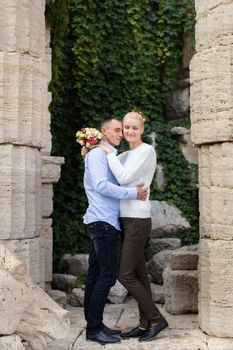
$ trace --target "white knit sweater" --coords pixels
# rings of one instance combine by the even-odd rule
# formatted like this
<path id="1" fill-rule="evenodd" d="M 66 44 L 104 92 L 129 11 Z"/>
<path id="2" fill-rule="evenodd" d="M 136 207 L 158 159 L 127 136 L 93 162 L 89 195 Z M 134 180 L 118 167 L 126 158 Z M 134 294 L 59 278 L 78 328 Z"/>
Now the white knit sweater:
<path id="1" fill-rule="evenodd" d="M 113 153 L 108 154 L 107 157 L 110 168 L 120 185 L 122 185 L 125 187 L 133 187 L 142 182 L 149 188 L 156 168 L 156 153 L 153 146 L 143 143 L 134 149 L 123 153 L 117 156 Z M 147 218 L 151 217 L 150 208 L 149 193 L 146 201 L 136 200 L 128 200 L 124 199 L 120 201 L 120 217 Z"/>

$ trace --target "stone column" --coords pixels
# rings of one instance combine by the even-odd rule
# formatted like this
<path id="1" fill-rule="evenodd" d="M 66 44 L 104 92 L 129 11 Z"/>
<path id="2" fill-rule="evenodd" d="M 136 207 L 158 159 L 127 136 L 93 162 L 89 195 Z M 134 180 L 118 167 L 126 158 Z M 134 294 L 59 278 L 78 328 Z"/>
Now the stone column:
<path id="1" fill-rule="evenodd" d="M 196 29 L 196 52 L 191 63 L 191 106 L 192 140 L 199 148 L 200 224 L 199 290 L 199 321 L 201 329 L 208 334 L 223 337 L 233 337 L 233 83 L 233 4 L 231 0 L 196 0 L 196 12 L 197 16 Z"/>
<path id="2" fill-rule="evenodd" d="M 51 60 L 52 62 L 50 43 L 50 29 L 47 23 L 45 23 L 45 55 L 44 66 L 45 76 L 47 77 L 44 104 L 43 104 L 46 123 L 45 141 L 41 151 L 42 169 L 41 167 L 42 196 L 41 201 L 42 207 L 41 216 L 42 214 L 42 219 L 40 235 L 41 250 L 40 269 L 41 281 L 45 281 L 45 289 L 51 289 L 53 256 L 53 240 L 52 221 L 51 217 L 53 210 L 53 185 L 60 179 L 60 170 L 61 166 L 64 162 L 64 158 L 60 157 L 54 157 L 50 156 L 52 144 L 51 144 L 50 121 L 50 116 L 48 108 L 52 98 L 51 94 L 48 90 L 48 86 L 51 79 Z"/>
<path id="3" fill-rule="evenodd" d="M 42 220 L 41 200 L 42 194 L 42 156 L 46 155 L 48 159 L 51 148 L 51 140 L 49 128 L 50 120 L 48 109 L 50 98 L 48 91 L 48 85 L 51 75 L 51 55 L 48 45 L 48 29 L 45 22 L 45 0 L 26 0 L 22 2 L 15 0 L 1 2 L 0 25 L 0 158 L 0 242 L 17 255 L 22 260 L 27 263 L 28 271 L 34 282 L 39 283 L 43 286 L 45 281 L 45 247 Z M 50 256 L 52 252 L 50 243 Z M 59 167 L 59 171 L 62 159 L 60 160 Z"/>

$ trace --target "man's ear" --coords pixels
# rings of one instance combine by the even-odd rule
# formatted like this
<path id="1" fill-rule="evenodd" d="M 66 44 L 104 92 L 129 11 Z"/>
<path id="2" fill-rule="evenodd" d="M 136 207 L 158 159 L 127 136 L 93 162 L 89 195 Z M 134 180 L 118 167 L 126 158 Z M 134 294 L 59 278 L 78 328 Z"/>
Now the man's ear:
<path id="1" fill-rule="evenodd" d="M 101 132 L 104 136 L 105 134 L 106 128 L 104 127 L 101 128 Z"/>

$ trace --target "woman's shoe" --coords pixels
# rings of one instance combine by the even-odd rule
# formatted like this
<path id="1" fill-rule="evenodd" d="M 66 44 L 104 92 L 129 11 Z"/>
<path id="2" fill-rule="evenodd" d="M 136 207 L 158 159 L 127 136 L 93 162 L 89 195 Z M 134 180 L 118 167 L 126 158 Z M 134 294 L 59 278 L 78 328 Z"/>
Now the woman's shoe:
<path id="1" fill-rule="evenodd" d="M 146 329 L 142 329 L 138 327 L 135 328 L 130 331 L 125 333 L 121 333 L 121 335 L 120 335 L 123 339 L 132 338 L 136 338 L 141 337 L 146 334 L 147 330 Z"/>
<path id="2" fill-rule="evenodd" d="M 140 343 L 141 342 L 144 341 L 148 341 L 153 339 L 157 334 L 165 328 L 168 327 L 168 324 L 166 320 L 163 320 L 156 324 L 152 324 L 149 328 L 145 333 L 144 335 L 139 338 Z"/>

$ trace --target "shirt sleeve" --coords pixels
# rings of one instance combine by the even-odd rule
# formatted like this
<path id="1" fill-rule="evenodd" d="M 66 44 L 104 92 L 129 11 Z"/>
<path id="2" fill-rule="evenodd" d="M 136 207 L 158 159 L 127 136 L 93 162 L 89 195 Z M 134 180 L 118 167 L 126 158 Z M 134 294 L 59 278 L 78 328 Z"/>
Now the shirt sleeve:
<path id="1" fill-rule="evenodd" d="M 142 176 L 153 166 L 156 168 L 156 154 L 155 150 L 151 147 L 152 148 L 142 148 L 135 154 L 133 159 L 131 168 L 125 167 L 114 153 L 109 153 L 107 156 L 108 163 L 111 170 L 119 183 L 119 184 L 124 185 L 134 182 Z"/>
<path id="2" fill-rule="evenodd" d="M 104 196 L 119 199 L 137 199 L 137 191 L 135 187 L 131 187 L 127 188 L 116 185 L 108 181 L 107 174 L 108 168 L 108 164 L 105 152 L 99 148 L 88 153 L 88 163 L 89 171 L 91 175 L 91 179 L 94 191 L 98 192 Z"/>

